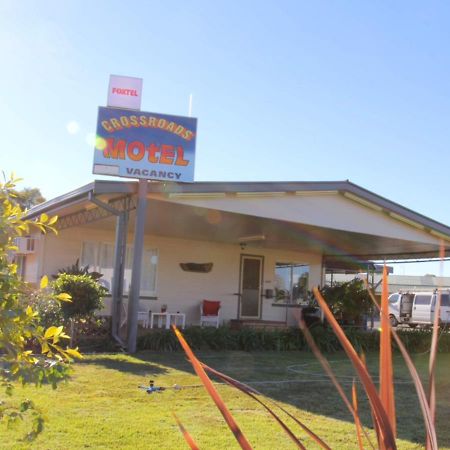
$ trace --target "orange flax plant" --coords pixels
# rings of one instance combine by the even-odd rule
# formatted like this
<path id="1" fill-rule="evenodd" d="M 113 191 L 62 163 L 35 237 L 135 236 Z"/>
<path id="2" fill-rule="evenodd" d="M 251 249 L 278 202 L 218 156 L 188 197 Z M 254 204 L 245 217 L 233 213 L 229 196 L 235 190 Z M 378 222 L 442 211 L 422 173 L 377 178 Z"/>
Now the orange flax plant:
<path id="1" fill-rule="evenodd" d="M 393 376 L 392 349 L 389 315 L 389 308 L 388 297 L 389 293 L 388 286 L 388 278 L 386 265 L 385 264 L 383 269 L 382 286 L 381 313 L 380 348 L 380 396 L 381 401 L 390 421 L 394 437 L 396 437 L 396 421 L 395 400 Z"/>
<path id="2" fill-rule="evenodd" d="M 306 448 L 285 423 L 271 408 L 257 397 L 261 393 L 247 385 L 236 380 L 208 366 L 197 359 L 179 330 L 173 325 L 173 329 L 181 345 L 198 375 L 224 417 L 226 421 L 242 448 L 252 448 L 239 428 L 239 433 L 235 433 L 237 425 L 231 415 L 227 416 L 224 412 L 228 411 L 225 404 L 215 389 L 211 381 L 206 374 L 206 370 L 222 380 L 229 385 L 234 387 L 245 393 L 264 407 L 278 423 L 299 449 L 306 450 Z M 299 420 L 285 409 L 274 402 L 270 402 L 297 423 L 320 447 L 326 450 L 332 449 L 318 436 Z M 180 428 L 186 440 L 185 428 Z M 214 396 L 211 391 L 215 392 Z M 250 446 L 246 447 L 246 443 Z"/>
<path id="3" fill-rule="evenodd" d="M 359 438 L 361 429 L 372 449 L 374 447 L 367 433 L 362 426 L 358 411 L 354 404 L 353 405 L 347 397 L 343 388 L 339 382 L 326 358 L 324 356 L 315 342 L 301 315 L 298 321 L 299 326 L 302 331 L 309 346 L 330 379 L 354 420 L 357 434 L 359 448 L 363 450 L 362 440 Z"/>
<path id="4" fill-rule="evenodd" d="M 438 450 L 438 446 L 436 432 L 433 417 L 431 413 L 426 393 L 417 370 L 405 346 L 395 330 L 391 326 L 388 322 L 388 326 L 393 337 L 403 357 L 410 374 L 417 393 L 420 407 L 423 415 L 427 438 L 427 443 L 426 448 L 429 450 Z M 368 292 L 376 308 L 380 311 L 380 306 L 377 301 L 374 294 L 366 281 L 365 281 Z"/>
<path id="5" fill-rule="evenodd" d="M 327 320 L 340 342 L 356 371 L 368 398 L 377 426 L 376 431 L 380 449 L 383 450 L 393 450 L 397 448 L 391 422 L 389 418 L 372 379 L 365 365 L 361 360 L 356 351 L 335 318 L 321 294 L 318 288 L 314 288 L 313 292 Z"/>
<path id="6" fill-rule="evenodd" d="M 314 294 L 328 322 L 350 360 L 366 393 L 370 406 L 379 448 L 383 450 L 396 450 L 396 415 L 394 399 L 394 388 L 391 335 L 393 337 L 405 360 L 417 392 L 425 424 L 427 436 L 427 450 L 438 450 L 434 419 L 434 369 L 437 347 L 437 332 L 439 316 L 439 302 L 433 330 L 433 342 L 430 358 L 430 388 L 428 398 L 417 371 L 404 345 L 388 320 L 388 283 L 386 266 L 383 272 L 383 283 L 381 307 L 377 302 L 374 295 L 366 285 L 372 300 L 381 313 L 380 360 L 380 385 L 378 391 L 372 378 L 367 369 L 363 355 L 359 356 L 335 318 L 318 289 L 313 289 Z M 262 405 L 281 426 L 298 448 L 306 448 L 276 413 L 256 396 L 260 394 L 254 389 L 217 371 L 202 363 L 195 356 L 179 330 L 173 327 L 174 331 L 196 372 L 216 404 L 241 447 L 245 449 L 251 449 L 250 444 L 240 429 L 207 375 L 206 370 L 230 385 L 244 392 Z M 359 418 L 356 386 L 353 382 L 351 402 L 347 397 L 326 360 L 320 352 L 304 322 L 301 318 L 299 322 L 309 345 L 322 364 L 355 420 L 358 448 L 363 449 L 363 433 L 372 449 L 373 446 Z M 290 413 L 274 402 L 270 401 L 290 417 L 317 443 L 325 450 L 330 448 L 324 441 Z M 196 448 L 196 444 L 178 420 L 178 425 L 191 448 Z"/>
<path id="7" fill-rule="evenodd" d="M 378 424 L 374 415 L 373 411 L 371 409 L 371 415 L 373 426 L 373 428 L 376 432 L 377 436 L 379 435 L 378 426 Z M 365 355 L 363 352 L 360 356 L 361 358 L 361 360 L 365 367 L 367 368 L 366 360 Z M 364 432 L 364 427 L 363 430 Z"/>
<path id="8" fill-rule="evenodd" d="M 173 415 L 182 434 L 186 442 L 192 450 L 199 450 L 199 448 L 194 440 L 190 434 L 183 425 L 174 412 Z"/>
<path id="9" fill-rule="evenodd" d="M 210 367 L 203 363 L 201 363 L 205 370 L 216 376 L 228 384 L 247 394 L 253 399 L 264 407 L 280 425 L 288 435 L 299 448 L 304 448 L 303 444 L 299 440 L 290 429 L 271 408 L 257 397 L 263 395 L 255 389 L 228 376 Z M 322 448 L 326 450 L 331 450 L 331 448 L 316 434 L 302 422 L 283 407 L 273 401 L 267 400 L 267 402 L 276 407 L 289 417 L 304 431 Z"/>
<path id="10" fill-rule="evenodd" d="M 242 449 L 247 450 L 253 450 L 250 444 L 231 414 L 220 395 L 215 388 L 213 384 L 205 372 L 199 361 L 195 356 L 179 330 L 173 325 L 173 329 L 181 345 L 188 357 L 196 373 L 199 377 L 204 385 L 207 391 L 222 414 L 228 426 L 232 432 Z"/>
<path id="11" fill-rule="evenodd" d="M 435 307 L 435 312 L 433 324 L 432 338 L 430 351 L 429 366 L 429 383 L 428 402 L 430 410 L 431 420 L 433 427 L 435 424 L 436 398 L 435 389 L 435 369 L 437 352 L 438 342 L 438 333 L 440 322 L 441 298 L 441 285 L 438 292 L 437 301 Z M 443 269 L 445 253 L 445 248 L 444 243 L 441 239 L 439 253 L 440 265 L 440 275 L 442 280 L 443 274 Z M 427 449 L 430 448 L 430 443 L 427 437 Z"/>
<path id="12" fill-rule="evenodd" d="M 354 378 L 352 385 L 352 398 L 353 408 L 355 412 L 355 416 L 359 419 L 358 406 L 357 392 L 355 379 Z M 362 436 L 362 428 L 360 420 L 356 421 L 355 420 L 357 436 L 358 444 L 360 449 L 364 449 L 363 445 Z"/>

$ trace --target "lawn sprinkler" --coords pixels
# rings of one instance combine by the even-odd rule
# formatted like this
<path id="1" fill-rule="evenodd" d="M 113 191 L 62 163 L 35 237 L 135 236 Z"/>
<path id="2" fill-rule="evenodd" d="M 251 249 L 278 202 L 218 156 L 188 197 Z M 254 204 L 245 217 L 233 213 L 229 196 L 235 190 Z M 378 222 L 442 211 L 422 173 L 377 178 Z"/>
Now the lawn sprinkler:
<path id="1" fill-rule="evenodd" d="M 195 388 L 200 388 L 204 386 L 202 384 L 186 385 L 181 385 L 175 384 L 172 386 L 155 386 L 154 381 L 155 380 L 150 380 L 148 386 L 141 385 L 137 387 L 144 390 L 149 394 L 151 394 L 155 392 L 160 393 L 167 390 L 171 390 L 178 391 L 186 389 Z"/>
<path id="2" fill-rule="evenodd" d="M 164 387 L 155 386 L 153 380 L 149 380 L 149 385 L 147 386 L 140 385 L 139 387 L 140 389 L 144 389 L 147 393 L 147 394 L 151 394 L 155 392 L 161 393 L 163 391 L 167 389 Z"/>
<path id="3" fill-rule="evenodd" d="M 160 393 L 168 389 L 179 390 L 182 388 L 179 385 L 175 384 L 175 385 L 171 387 L 167 387 L 155 386 L 154 384 L 154 380 L 150 380 L 148 386 L 146 386 L 140 385 L 139 388 L 144 390 L 149 394 L 156 392 Z"/>

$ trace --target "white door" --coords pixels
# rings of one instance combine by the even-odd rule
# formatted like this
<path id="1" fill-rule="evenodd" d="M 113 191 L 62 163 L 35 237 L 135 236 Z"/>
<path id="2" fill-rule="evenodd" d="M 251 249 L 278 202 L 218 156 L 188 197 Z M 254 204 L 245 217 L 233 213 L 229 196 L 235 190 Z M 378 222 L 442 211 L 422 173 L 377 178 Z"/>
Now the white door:
<path id="1" fill-rule="evenodd" d="M 240 280 L 240 318 L 255 319 L 259 319 L 261 314 L 262 275 L 263 271 L 263 256 L 253 256 L 241 255 Z"/>
<path id="2" fill-rule="evenodd" d="M 444 323 L 450 323 L 450 295 L 447 293 L 442 293 L 441 295 L 441 299 L 440 320 Z M 433 295 L 433 296 L 431 312 L 431 321 L 434 322 L 435 312 L 436 312 L 437 294 Z"/>
<path id="3" fill-rule="evenodd" d="M 412 323 L 431 323 L 431 310 L 432 296 L 431 292 L 426 294 L 416 294 L 414 301 L 412 313 Z"/>
<path id="4" fill-rule="evenodd" d="M 394 315 L 397 321 L 401 320 L 400 319 L 400 309 L 401 301 L 400 303 L 401 295 L 402 294 L 393 294 L 388 297 L 389 302 L 389 313 L 390 315 Z"/>
<path id="5" fill-rule="evenodd" d="M 442 322 L 449 324 L 450 322 L 450 293 L 445 293 L 447 294 L 441 294 L 441 313 L 440 317 Z"/>

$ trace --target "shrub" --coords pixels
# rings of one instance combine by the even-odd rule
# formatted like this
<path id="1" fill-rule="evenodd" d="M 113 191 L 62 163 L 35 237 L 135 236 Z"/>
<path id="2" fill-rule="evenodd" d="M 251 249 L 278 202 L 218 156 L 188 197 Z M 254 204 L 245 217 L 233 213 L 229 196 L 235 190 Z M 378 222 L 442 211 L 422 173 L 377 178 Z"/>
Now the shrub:
<path id="1" fill-rule="evenodd" d="M 117 350 L 117 344 L 110 339 L 111 331 L 111 317 L 98 317 L 94 316 L 86 319 L 82 319 L 77 322 L 77 345 L 84 351 L 113 351 Z"/>
<path id="2" fill-rule="evenodd" d="M 82 275 L 87 275 L 97 282 L 104 275 L 95 271 L 89 271 L 89 265 L 83 266 L 85 267 L 79 265 L 79 259 L 77 259 L 75 263 L 64 268 L 58 270 L 58 272 L 56 275 L 52 275 L 53 279 L 57 279 L 61 274 Z"/>
<path id="3" fill-rule="evenodd" d="M 279 331 L 259 330 L 248 328 L 243 328 L 239 330 L 231 329 L 227 327 L 211 328 L 189 327 L 183 333 L 190 346 L 196 350 L 215 350 L 219 351 L 226 350 L 257 351 L 269 350 L 273 351 L 296 350 L 301 350 L 307 347 L 300 330 L 293 328 Z M 138 340 L 138 348 L 159 351 L 177 351 L 181 350 L 179 343 L 173 333 L 167 330 L 154 330 L 142 336 Z"/>
<path id="4" fill-rule="evenodd" d="M 362 280 L 354 279 L 354 280 L 330 286 L 326 286 L 321 289 L 322 295 L 329 306 L 334 316 L 345 325 L 355 324 L 360 326 L 364 315 L 369 313 L 373 306 L 368 292 L 364 285 Z"/>
<path id="5" fill-rule="evenodd" d="M 30 293 L 29 287 L 17 273 L 17 265 L 13 260 L 16 250 L 15 239 L 38 231 L 43 233 L 55 231 L 54 226 L 58 217 L 49 217 L 44 213 L 35 221 L 25 219 L 23 211 L 17 202 L 16 184 L 18 180 L 13 175 L 11 180 L 0 181 L 0 425 L 10 425 L 27 417 L 32 421 L 32 428 L 25 438 L 32 440 L 42 431 L 44 418 L 31 401 L 25 399 L 20 402 L 9 398 L 14 390 L 14 382 L 29 383 L 39 385 L 48 381 L 55 389 L 59 380 L 68 378 L 69 364 L 73 357 L 81 357 L 76 349 L 63 348 L 63 343 L 66 336 L 62 327 L 51 326 L 46 329 L 40 324 L 38 314 L 28 302 Z M 46 288 L 48 281 L 47 277 L 43 277 L 40 284 L 41 291 Z M 61 295 L 54 298 L 66 302 L 70 301 L 67 295 Z"/>
<path id="6" fill-rule="evenodd" d="M 70 294 L 72 301 L 61 304 L 63 316 L 67 319 L 77 319 L 91 316 L 95 310 L 102 308 L 103 304 L 103 297 L 108 293 L 107 289 L 102 286 L 90 276 L 85 274 L 81 275 L 66 274 L 64 273 L 59 275 L 57 279 L 52 283 L 56 294 L 64 292 Z"/>
<path id="7" fill-rule="evenodd" d="M 88 274 L 80 274 L 82 275 L 62 273 L 58 277 L 53 283 L 53 288 L 56 294 L 63 292 L 67 293 L 71 296 L 72 302 L 61 304 L 62 313 L 65 319 L 70 321 L 70 333 L 71 345 L 78 340 L 78 336 L 83 332 L 83 326 L 86 321 L 93 317 L 94 312 L 103 307 L 103 298 L 108 292 L 106 288 L 102 286 Z"/>
<path id="8" fill-rule="evenodd" d="M 40 325 L 46 329 L 53 325 L 61 325 L 65 322 L 60 302 L 53 297 L 48 291 L 39 290 L 32 292 L 26 300 L 26 304 L 31 306 L 38 314 L 37 319 Z"/>
<path id="9" fill-rule="evenodd" d="M 232 350 L 249 351 L 287 351 L 310 350 L 301 331 L 295 327 L 283 330 L 258 330 L 246 328 L 236 330 L 225 327 L 213 328 L 188 327 L 184 330 L 183 334 L 190 347 L 194 350 L 228 351 Z M 138 337 L 138 349 L 169 352 L 182 350 L 175 336 L 170 330 L 158 329 Z M 355 349 L 359 352 L 376 351 L 379 347 L 379 339 L 380 335 L 378 331 L 364 331 L 353 327 L 346 329 L 346 334 Z M 431 332 L 426 330 L 399 330 L 399 335 L 409 352 L 414 353 L 423 352 L 430 348 Z M 316 325 L 309 329 L 320 350 L 327 353 L 331 353 L 342 350 L 341 345 L 333 331 L 329 328 L 321 325 Z M 440 335 L 439 346 L 439 352 L 450 352 L 450 334 L 444 333 Z"/>

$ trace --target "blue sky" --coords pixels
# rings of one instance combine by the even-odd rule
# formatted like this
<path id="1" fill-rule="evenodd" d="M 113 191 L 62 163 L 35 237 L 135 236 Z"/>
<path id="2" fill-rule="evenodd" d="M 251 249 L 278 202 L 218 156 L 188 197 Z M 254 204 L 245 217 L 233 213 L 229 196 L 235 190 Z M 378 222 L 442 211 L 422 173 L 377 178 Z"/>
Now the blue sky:
<path id="1" fill-rule="evenodd" d="M 69 1 L 1 1 L 0 6 L 0 129 L 1 133 L 0 168 L 8 173 L 13 170 L 26 180 L 24 185 L 39 187 L 47 199 L 92 181 L 92 141 L 98 105 L 105 105 L 109 73 L 143 77 L 144 83 L 142 110 L 187 115 L 189 94 L 194 94 L 193 113 L 198 119 L 196 180 L 348 180 L 439 221 L 450 225 L 449 193 L 450 93 L 450 2 L 301 2 L 297 1 L 247 2 L 173 1 L 169 2 Z M 68 133 L 67 125 L 75 120 L 79 128 L 75 134 Z M 437 274 L 439 269 L 421 265 L 417 273 L 432 271 Z"/>

